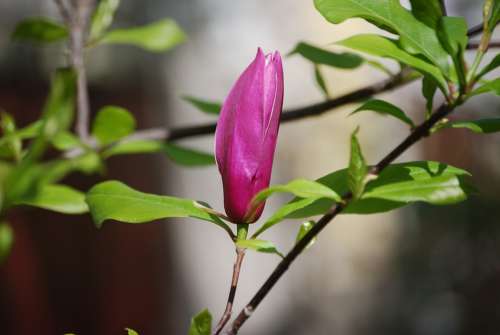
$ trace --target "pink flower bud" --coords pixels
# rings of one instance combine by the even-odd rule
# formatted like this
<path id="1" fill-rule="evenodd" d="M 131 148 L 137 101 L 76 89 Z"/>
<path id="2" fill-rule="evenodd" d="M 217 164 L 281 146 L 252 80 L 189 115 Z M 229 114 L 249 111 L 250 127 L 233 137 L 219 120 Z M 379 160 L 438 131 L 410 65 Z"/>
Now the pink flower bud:
<path id="1" fill-rule="evenodd" d="M 225 210 L 230 219 L 238 223 L 251 223 L 256 221 L 262 213 L 264 207 L 264 203 L 252 209 L 250 205 L 252 198 L 260 191 L 269 186 L 283 100 L 283 73 L 281 57 L 278 51 L 267 55 L 259 48 L 253 61 L 241 75 L 232 88 L 222 107 L 215 134 L 215 155 L 218 167 L 223 180 Z"/>

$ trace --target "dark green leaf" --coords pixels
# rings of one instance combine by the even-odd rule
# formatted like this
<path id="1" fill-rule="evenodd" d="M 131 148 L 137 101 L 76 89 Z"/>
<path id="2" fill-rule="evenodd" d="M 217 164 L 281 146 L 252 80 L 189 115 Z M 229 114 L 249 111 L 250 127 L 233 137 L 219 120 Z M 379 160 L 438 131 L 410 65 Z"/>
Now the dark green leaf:
<path id="1" fill-rule="evenodd" d="M 349 160 L 348 176 L 349 174 L 348 182 L 349 188 L 353 195 L 353 199 L 359 199 L 363 192 L 365 186 L 368 169 L 364 158 L 362 153 L 361 148 L 356 135 L 358 131 L 357 128 L 351 137 L 350 162 Z"/>
<path id="2" fill-rule="evenodd" d="M 438 68 L 417 57 L 410 54 L 399 47 L 397 41 L 377 35 L 369 34 L 362 35 L 356 35 L 336 43 L 346 47 L 373 55 L 393 59 L 397 61 L 408 65 L 412 67 L 416 70 L 422 73 L 430 76 L 436 80 L 440 88 L 443 92 L 447 92 L 446 81 Z"/>
<path id="3" fill-rule="evenodd" d="M 491 119 L 484 119 L 474 120 L 458 121 L 450 122 L 445 125 L 444 128 L 465 128 L 470 130 L 476 133 L 483 134 L 487 134 L 496 132 L 500 132 L 500 118 L 493 118 Z"/>
<path id="4" fill-rule="evenodd" d="M 440 19 L 439 24 L 439 28 L 437 32 L 441 42 L 446 51 L 452 56 L 457 55 L 460 50 L 465 50 L 467 46 L 468 41 L 467 32 L 467 24 L 464 17 L 455 17 L 445 16 Z"/>
<path id="5" fill-rule="evenodd" d="M 64 185 L 45 185 L 40 188 L 33 194 L 27 195 L 23 198 L 17 199 L 15 202 L 16 205 L 28 205 L 66 214 L 80 214 L 88 212 L 88 207 L 85 201 L 85 195 L 81 192 Z"/>
<path id="6" fill-rule="evenodd" d="M 65 27 L 47 18 L 30 18 L 22 21 L 17 24 L 12 36 L 13 39 L 33 42 L 46 43 L 54 42 L 68 37 L 68 32 Z"/>
<path id="7" fill-rule="evenodd" d="M 314 66 L 314 70 L 315 78 L 316 82 L 326 98 L 329 98 L 330 96 L 329 92 L 328 91 L 327 85 L 325 81 L 318 65 L 316 65 Z"/>
<path id="8" fill-rule="evenodd" d="M 130 134 L 135 130 L 136 122 L 133 116 L 130 112 L 123 108 L 115 106 L 105 106 L 99 110 L 93 122 L 92 129 L 92 135 L 98 140 L 101 145 L 107 145 L 123 138 Z"/>
<path id="9" fill-rule="evenodd" d="M 186 96 L 182 97 L 182 99 L 188 102 L 201 111 L 210 114 L 218 115 L 220 113 L 221 107 L 221 103 L 217 102 L 210 101 L 193 97 L 191 96 Z"/>
<path id="10" fill-rule="evenodd" d="M 485 15 L 485 19 L 488 23 L 487 25 L 487 29 L 491 32 L 493 31 L 500 20 L 500 1 L 498 0 L 486 0 L 485 3 L 485 7 L 483 11 Z"/>
<path id="11" fill-rule="evenodd" d="M 2 222 L 4 223 L 0 223 L 0 264 L 2 264 L 8 256 L 10 253 L 14 240 L 14 234 L 12 229 L 8 223 Z"/>
<path id="12" fill-rule="evenodd" d="M 105 220 L 114 220 L 129 223 L 143 223 L 164 218 L 176 217 L 180 218 L 187 217 L 191 217 L 196 218 L 214 223 L 218 225 L 225 224 L 213 215 L 209 214 L 195 204 L 193 200 L 144 193 L 137 191 L 118 181 L 108 181 L 95 185 L 88 193 L 86 199 L 88 205 L 92 216 L 96 225 L 100 227 Z"/>
<path id="13" fill-rule="evenodd" d="M 298 243 L 313 227 L 316 223 L 313 221 L 307 221 L 303 223 L 302 223 L 297 234 L 296 239 L 296 243 Z M 316 241 L 316 237 L 312 239 L 307 246 L 306 249 L 312 246 Z"/>
<path id="14" fill-rule="evenodd" d="M 184 41 L 186 37 L 184 33 L 176 23 L 170 19 L 164 19 L 145 26 L 133 28 L 112 30 L 106 33 L 100 40 L 101 43 L 108 44 L 124 44 L 137 46 L 152 52 L 161 52 L 166 51 L 176 46 Z"/>
<path id="15" fill-rule="evenodd" d="M 91 41 L 98 39 L 109 27 L 112 23 L 115 12 L 118 7 L 120 3 L 120 0 L 100 0 L 94 12 L 91 23 L 90 28 L 90 33 L 89 37 Z"/>
<path id="16" fill-rule="evenodd" d="M 258 252 L 275 254 L 278 255 L 283 258 L 283 254 L 279 252 L 273 243 L 269 241 L 253 239 L 248 239 L 244 240 L 237 240 L 236 245 L 238 247 L 251 249 Z"/>
<path id="17" fill-rule="evenodd" d="M 449 70 L 448 68 L 447 55 L 441 46 L 434 30 L 418 20 L 407 10 L 401 5 L 399 0 L 315 0 L 314 2 L 316 7 L 323 16 L 329 21 L 333 23 L 341 23 L 347 19 L 356 17 L 363 18 L 371 22 L 376 24 L 383 29 L 387 29 L 391 32 L 396 32 L 401 38 L 401 42 L 406 51 L 416 54 L 420 54 L 424 56 L 441 69 L 443 73 L 448 74 Z"/>
<path id="18" fill-rule="evenodd" d="M 499 52 L 487 66 L 485 66 L 477 76 L 477 80 L 481 78 L 488 73 L 494 70 L 498 67 L 500 66 L 500 54 Z"/>
<path id="19" fill-rule="evenodd" d="M 212 322 L 212 317 L 208 309 L 205 309 L 191 319 L 191 323 L 188 335 L 209 335 L 211 334 Z"/>
<path id="20" fill-rule="evenodd" d="M 363 58 L 355 54 L 351 53 L 336 53 L 316 47 L 306 43 L 300 42 L 289 55 L 299 54 L 315 64 L 322 64 L 338 68 L 347 69 L 351 69 L 359 67 L 363 62 Z"/>
<path id="21" fill-rule="evenodd" d="M 436 82 L 428 77 L 429 76 L 424 76 L 423 80 L 422 81 L 422 94 L 426 100 L 426 113 L 427 119 L 431 114 L 433 110 L 433 104 L 434 98 L 437 88 Z"/>
<path id="22" fill-rule="evenodd" d="M 443 14 L 441 8 L 440 4 L 440 0 L 410 0 L 413 15 L 420 21 L 422 22 L 432 29 L 436 29 L 439 21 Z"/>
<path id="23" fill-rule="evenodd" d="M 178 145 L 170 143 L 164 143 L 163 149 L 167 156 L 175 162 L 181 165 L 188 166 L 204 166 L 211 165 L 215 164 L 215 160 L 213 155 L 209 154 L 199 151 L 182 147 Z"/>
<path id="24" fill-rule="evenodd" d="M 396 106 L 392 104 L 382 100 L 373 99 L 366 102 L 361 106 L 354 111 L 350 115 L 363 111 L 373 111 L 382 114 L 390 115 L 402 121 L 407 124 L 412 128 L 415 126 L 413 122 L 401 109 Z"/>
<path id="25" fill-rule="evenodd" d="M 493 93 L 497 95 L 500 95 L 500 78 L 497 78 L 491 81 L 486 81 L 483 85 L 471 92 L 471 96 L 478 95 L 486 93 Z"/>

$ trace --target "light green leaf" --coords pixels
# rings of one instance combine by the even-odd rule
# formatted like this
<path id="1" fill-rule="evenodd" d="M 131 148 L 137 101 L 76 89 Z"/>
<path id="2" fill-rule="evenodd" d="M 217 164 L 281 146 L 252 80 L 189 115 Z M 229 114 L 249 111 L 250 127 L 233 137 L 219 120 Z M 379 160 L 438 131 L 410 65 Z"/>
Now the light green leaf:
<path id="1" fill-rule="evenodd" d="M 10 253 L 14 240 L 14 234 L 12 229 L 8 223 L 4 222 L 0 224 L 0 264 L 2 264 L 8 256 Z"/>
<path id="2" fill-rule="evenodd" d="M 199 151 L 182 147 L 178 145 L 170 143 L 166 143 L 163 145 L 163 149 L 167 156 L 175 162 L 181 165 L 194 167 L 195 166 L 204 166 L 211 165 L 215 164 L 215 159 L 213 155 L 209 154 Z"/>
<path id="3" fill-rule="evenodd" d="M 500 54 L 499 52 L 487 66 L 485 66 L 477 76 L 477 80 L 478 80 L 488 73 L 494 70 L 500 66 Z"/>
<path id="4" fill-rule="evenodd" d="M 127 335 L 139 335 L 138 332 L 137 332 L 134 330 L 130 328 L 125 328 L 125 329 L 127 333 Z"/>
<path id="5" fill-rule="evenodd" d="M 422 59 L 412 55 L 402 49 L 398 46 L 397 41 L 377 35 L 371 34 L 363 34 L 361 35 L 356 35 L 336 43 L 338 44 L 361 52 L 363 52 L 377 56 L 393 59 L 397 61 L 408 65 L 412 67 L 416 70 L 422 73 L 430 76 L 436 80 L 440 88 L 443 92 L 447 92 L 446 81 L 438 68 Z"/>
<path id="6" fill-rule="evenodd" d="M 373 111 L 381 114 L 385 114 L 390 115 L 402 121 L 407 124 L 412 128 L 415 126 L 413 122 L 401 109 L 396 106 L 392 104 L 382 100 L 373 99 L 366 102 L 349 115 L 352 115 L 362 111 Z"/>
<path id="7" fill-rule="evenodd" d="M 193 200 L 150 194 L 137 191 L 118 181 L 108 181 L 95 185 L 87 194 L 86 201 L 89 206 L 90 211 L 96 225 L 100 227 L 105 220 L 114 220 L 127 223 L 143 223 L 164 218 L 176 217 L 180 218 L 187 217 L 192 217 L 214 223 L 220 226 L 222 221 L 215 216 L 207 213 L 200 208 L 196 206 Z"/>
<path id="8" fill-rule="evenodd" d="M 125 137 L 133 132 L 136 126 L 136 122 L 133 116 L 130 112 L 123 108 L 115 106 L 105 106 L 99 110 L 93 122 L 92 129 L 92 135 L 98 140 L 101 145 L 107 145 Z"/>
<path id="9" fill-rule="evenodd" d="M 441 8 L 440 4 L 440 0 L 410 0 L 413 15 L 420 21 L 422 22 L 432 29 L 436 29 L 439 21 L 443 14 Z"/>
<path id="10" fill-rule="evenodd" d="M 405 50 L 414 54 L 420 54 L 424 56 L 441 69 L 443 73 L 448 74 L 448 68 L 447 55 L 441 46 L 434 30 L 418 20 L 407 10 L 401 5 L 399 0 L 315 0 L 314 2 L 317 9 L 328 21 L 338 24 L 348 19 L 357 17 L 365 19 L 391 32 L 396 32 L 401 38 L 401 42 Z"/>
<path id="11" fill-rule="evenodd" d="M 303 223 L 302 223 L 297 234 L 296 239 L 296 243 L 297 243 L 313 228 L 316 223 L 313 221 L 307 221 Z M 311 247 L 316 241 L 317 238 L 316 237 L 312 239 L 307 246 L 306 249 Z"/>
<path id="12" fill-rule="evenodd" d="M 59 150 L 63 151 L 71 149 L 82 146 L 82 144 L 78 137 L 67 131 L 61 131 L 53 137 L 51 141 L 54 147 Z"/>
<path id="13" fill-rule="evenodd" d="M 284 258 L 283 254 L 278 251 L 276 247 L 272 242 L 263 240 L 251 239 L 242 240 L 238 239 L 236 242 L 236 246 L 240 248 L 250 249 L 258 252 L 275 254 L 283 258 Z"/>
<path id="14" fill-rule="evenodd" d="M 438 182 L 443 182 L 443 179 L 454 177 L 458 178 L 459 184 L 450 188 L 449 185 L 444 184 L 446 191 L 459 196 L 448 198 L 457 202 L 462 199 L 461 193 L 468 194 L 471 190 L 464 179 L 470 174 L 463 170 L 442 163 L 431 161 L 418 161 L 391 165 L 382 171 L 378 178 L 368 183 L 365 188 L 365 193 L 375 191 L 380 187 L 387 185 L 398 183 L 408 183 L 401 186 L 407 186 L 406 190 L 411 193 L 412 181 L 416 190 L 423 184 L 435 184 L 434 178 L 438 178 Z M 389 211 L 403 206 L 407 204 L 404 200 L 397 201 L 380 198 L 367 198 L 364 196 L 359 200 L 350 203 L 342 213 L 363 214 L 371 214 Z M 300 219 L 323 214 L 333 205 L 333 201 L 326 199 L 320 199 L 306 206 L 300 206 L 297 211 L 288 213 L 286 217 Z M 347 169 L 343 169 L 325 176 L 317 180 L 320 183 L 335 190 L 339 194 L 345 194 L 349 189 L 347 183 L 348 174 Z M 433 192 L 440 192 L 436 189 L 428 189 L 428 194 L 419 201 L 428 201 L 425 199 L 434 199 Z M 284 206 L 289 206 L 295 202 L 299 202 L 303 199 L 296 198 Z"/>
<path id="15" fill-rule="evenodd" d="M 459 121 L 449 122 L 445 124 L 443 128 L 465 128 L 470 130 L 475 133 L 484 134 L 494 133 L 500 131 L 500 118 L 493 118 L 489 119 L 469 120 L 463 121 Z"/>
<path id="16" fill-rule="evenodd" d="M 9 114 L 5 112 L 1 112 L 0 126 L 3 134 L 7 140 L 4 147 L 0 147 L 0 149 L 5 149 L 5 153 L 7 158 L 13 157 L 15 161 L 20 161 L 21 157 L 22 145 L 21 138 L 17 134 L 17 130 L 14 118 Z M 1 155 L 3 156 L 4 151 Z"/>
<path id="17" fill-rule="evenodd" d="M 190 96 L 183 96 L 182 99 L 188 102 L 199 110 L 203 112 L 208 114 L 219 115 L 222 106 L 220 102 L 209 101 L 207 100 L 197 98 Z"/>
<path id="18" fill-rule="evenodd" d="M 209 335 L 211 334 L 212 322 L 212 316 L 208 310 L 209 309 L 205 309 L 191 319 L 191 323 L 188 335 Z"/>
<path id="19" fill-rule="evenodd" d="M 299 42 L 296 46 L 288 55 L 299 54 L 310 61 L 315 64 L 322 64 L 337 68 L 346 69 L 351 69 L 359 67 L 363 62 L 363 58 L 358 55 L 351 53 L 337 53 L 316 47 L 304 42 Z"/>
<path id="20" fill-rule="evenodd" d="M 348 172 L 348 182 L 349 188 L 353 195 L 353 199 L 359 199 L 363 192 L 365 186 L 368 169 L 364 158 L 362 152 L 359 142 L 356 135 L 359 129 L 356 129 L 353 133 L 351 137 L 351 143 L 350 158 Z"/>
<path id="21" fill-rule="evenodd" d="M 42 43 L 48 43 L 58 41 L 68 37 L 68 32 L 65 27 L 47 18 L 29 18 L 23 20 L 17 24 L 13 33 L 12 34 L 12 39 L 18 40 Z"/>
<path id="22" fill-rule="evenodd" d="M 184 33 L 176 23 L 176 22 L 170 19 L 164 19 L 145 26 L 126 29 L 120 29 L 109 31 L 100 39 L 100 43 L 109 44 L 124 44 L 137 46 L 152 52 L 163 52 L 176 46 L 184 41 L 186 37 Z"/>
<path id="23" fill-rule="evenodd" d="M 500 95 L 500 78 L 496 78 L 496 79 L 490 81 L 486 81 L 483 85 L 479 87 L 469 94 L 472 96 L 478 95 L 486 93 L 493 93 L 496 95 Z"/>
<path id="24" fill-rule="evenodd" d="M 314 65 L 314 70 L 315 78 L 316 82 L 326 98 L 329 98 L 330 96 L 327 86 L 326 82 L 325 81 L 318 65 Z"/>
<path id="25" fill-rule="evenodd" d="M 92 17 L 90 28 L 90 33 L 89 37 L 91 41 L 98 39 L 109 27 L 112 23 L 115 12 L 118 7 L 120 3 L 120 0 L 100 0 L 96 8 Z"/>
<path id="26" fill-rule="evenodd" d="M 66 214 L 80 214 L 88 212 L 88 207 L 85 201 L 85 195 L 81 192 L 67 186 L 61 185 L 44 185 L 32 194 L 28 195 L 15 201 L 15 205 L 28 205 Z"/>

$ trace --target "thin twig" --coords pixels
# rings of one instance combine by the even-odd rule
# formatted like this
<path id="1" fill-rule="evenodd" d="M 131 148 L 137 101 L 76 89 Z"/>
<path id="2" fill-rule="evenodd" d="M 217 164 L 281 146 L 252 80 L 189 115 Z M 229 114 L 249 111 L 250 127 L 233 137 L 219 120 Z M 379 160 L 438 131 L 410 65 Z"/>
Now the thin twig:
<path id="1" fill-rule="evenodd" d="M 230 319 L 232 313 L 232 309 L 237 288 L 241 267 L 245 254 L 245 249 L 236 247 L 236 259 L 234 264 L 231 285 L 229 293 L 225 310 L 215 329 L 213 333 L 215 335 L 219 334 Z"/>
<path id="2" fill-rule="evenodd" d="M 63 1 L 64 0 L 54 0 L 56 5 L 57 6 L 61 16 L 68 26 L 71 21 L 71 13 L 70 11 Z"/>
<path id="3" fill-rule="evenodd" d="M 473 50 L 477 49 L 480 45 L 480 42 L 473 41 L 468 43 L 467 48 L 469 50 Z M 500 48 L 500 41 L 493 41 L 488 44 L 489 49 L 490 48 Z"/>
<path id="4" fill-rule="evenodd" d="M 239 314 L 232 324 L 230 329 L 227 334 L 235 335 L 247 319 L 251 316 L 253 312 L 264 298 L 270 291 L 296 258 L 328 223 L 332 220 L 348 205 L 352 198 L 352 194 L 349 192 L 342 196 L 343 201 L 333 205 L 313 227 L 292 249 L 279 264 L 247 305 Z M 456 105 L 452 105 L 444 104 L 426 121 L 412 131 L 409 136 L 379 162 L 378 164 L 371 168 L 370 174 L 377 175 L 392 162 L 414 144 L 424 137 L 428 136 L 429 132 L 434 125 L 453 111 Z"/>

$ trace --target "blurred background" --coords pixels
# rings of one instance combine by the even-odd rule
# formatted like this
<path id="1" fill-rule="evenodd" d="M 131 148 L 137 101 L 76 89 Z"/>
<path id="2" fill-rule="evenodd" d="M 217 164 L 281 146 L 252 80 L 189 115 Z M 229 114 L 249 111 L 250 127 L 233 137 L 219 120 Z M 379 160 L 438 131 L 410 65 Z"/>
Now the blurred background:
<path id="1" fill-rule="evenodd" d="M 435 159 L 472 171 L 474 183 L 482 193 L 457 206 L 437 207 L 418 205 L 384 214 L 369 216 L 342 216 L 324 231 L 315 245 L 298 259 L 247 323 L 240 334 L 403 334 L 407 335 L 500 334 L 500 135 L 477 136 L 463 130 L 445 131 L 409 150 L 400 160 Z M 0 333 L 12 335 L 77 333 L 101 335 L 122 334 L 127 326 L 143 334 L 186 334 L 191 316 L 207 306 L 217 320 L 225 307 L 235 250 L 225 234 L 213 225 L 187 220 L 170 220 L 135 226 L 110 222 L 97 232 L 88 215 L 65 216 L 28 208 L 14 212 L 10 218 L 17 239 L 9 259 L 0 266 Z M 327 23 L 315 10 L 312 1 L 123 0 L 115 18 L 115 28 L 143 24 L 168 16 L 177 20 L 190 37 L 186 43 L 165 54 L 153 55 L 131 47 L 107 46 L 94 50 L 87 60 L 92 111 L 110 103 L 128 108 L 135 115 L 141 128 L 187 125 L 213 121 L 179 99 L 186 94 L 213 100 L 222 100 L 241 71 L 252 60 L 258 46 L 269 52 L 275 49 L 286 55 L 302 39 L 322 47 L 353 34 L 377 30 L 359 19 L 336 26 Z M 349 134 L 360 124 L 360 140 L 369 162 L 374 163 L 404 136 L 408 130 L 396 121 L 368 114 L 346 118 L 354 106 L 347 106 L 326 115 L 286 124 L 281 128 L 272 181 L 279 184 L 298 177 L 314 179 L 347 165 Z M 46 96 L 51 72 L 65 61 L 61 45 L 43 47 L 11 42 L 9 36 L 18 20 L 31 16 L 58 16 L 52 1 L 4 0 L 0 3 L 0 107 L 13 114 L 22 126 L 37 118 Z M 112 157 L 105 177 L 72 176 L 67 182 L 85 191 L 101 179 L 119 179 L 142 191 L 204 200 L 223 209 L 220 179 L 215 167 L 188 169 L 179 167 L 157 154 Z M 298 56 L 285 58 L 285 107 L 304 106 L 324 99 L 315 84 L 312 65 Z M 280 260 L 278 256 L 248 252 L 242 271 L 234 309 L 239 312 Z M 335 97 L 384 78 L 383 74 L 365 66 L 355 71 L 325 69 L 328 87 Z M 382 96 L 410 113 L 417 120 L 423 120 L 424 101 L 420 96 L 419 82 Z M 474 98 L 459 111 L 459 118 L 499 116 L 500 100 L 490 96 Z M 481 22 L 481 1 L 449 0 L 449 15 L 464 15 L 471 26 Z M 300 222 L 288 221 L 263 235 L 285 251 L 291 247 Z M 211 136 L 183 141 L 191 146 L 211 151 L 213 144 Z M 276 197 L 269 201 L 264 217 L 289 198 Z"/>

